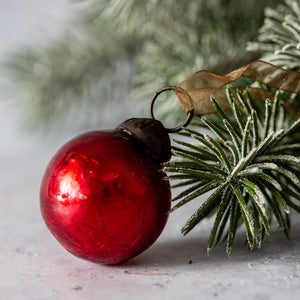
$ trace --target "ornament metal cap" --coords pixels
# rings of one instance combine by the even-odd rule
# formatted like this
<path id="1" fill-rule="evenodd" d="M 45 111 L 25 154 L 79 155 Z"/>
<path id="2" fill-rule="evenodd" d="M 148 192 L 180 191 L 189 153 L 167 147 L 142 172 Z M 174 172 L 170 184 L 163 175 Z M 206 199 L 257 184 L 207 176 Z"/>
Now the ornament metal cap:
<path id="1" fill-rule="evenodd" d="M 136 140 L 144 145 L 146 149 L 148 149 L 153 160 L 158 163 L 162 163 L 168 161 L 171 157 L 171 145 L 169 136 L 167 131 L 160 121 L 150 118 L 132 118 L 125 121 L 117 126 L 118 129 L 124 131 L 131 136 Z"/>

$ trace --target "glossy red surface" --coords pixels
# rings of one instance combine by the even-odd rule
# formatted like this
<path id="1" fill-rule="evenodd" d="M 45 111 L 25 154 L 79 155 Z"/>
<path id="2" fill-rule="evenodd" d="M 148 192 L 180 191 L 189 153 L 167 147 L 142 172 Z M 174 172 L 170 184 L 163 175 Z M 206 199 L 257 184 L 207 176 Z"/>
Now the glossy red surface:
<path id="1" fill-rule="evenodd" d="M 95 262 L 109 264 L 116 264 L 127 260 L 135 256 L 147 248 L 158 238 L 166 223 L 171 201 L 169 182 L 162 180 L 165 175 L 158 165 L 154 164 L 144 150 L 138 147 L 137 144 L 119 131 L 96 131 L 87 133 L 75 138 L 67 143 L 58 151 L 49 164 L 42 181 L 40 193 L 40 202 L 42 215 L 49 229 L 56 238 L 68 251 L 77 256 Z"/>

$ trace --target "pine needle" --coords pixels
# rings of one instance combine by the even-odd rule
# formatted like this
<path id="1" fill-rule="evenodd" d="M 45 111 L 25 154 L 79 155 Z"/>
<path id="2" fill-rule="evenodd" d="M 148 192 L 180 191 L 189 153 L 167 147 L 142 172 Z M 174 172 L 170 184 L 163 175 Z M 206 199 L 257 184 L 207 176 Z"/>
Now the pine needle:
<path id="1" fill-rule="evenodd" d="M 233 112 L 224 112 L 215 99 L 211 99 L 217 110 L 217 115 L 201 119 L 215 138 L 207 134 L 203 135 L 200 127 L 195 129 L 184 129 L 185 135 L 191 137 L 188 142 L 175 141 L 182 147 L 174 151 L 175 157 L 166 166 L 166 171 L 170 173 L 169 177 L 179 179 L 180 174 L 188 174 L 190 180 L 194 179 L 193 184 L 173 200 L 181 202 L 174 205 L 173 210 L 192 201 L 197 201 L 198 196 L 214 190 L 207 199 L 200 207 L 187 221 L 181 230 L 184 234 L 188 233 L 206 217 L 216 211 L 215 219 L 208 242 L 207 253 L 209 254 L 213 246 L 221 240 L 222 236 L 227 240 L 226 253 L 230 255 L 237 229 L 240 224 L 244 224 L 249 249 L 262 246 L 265 236 L 270 234 L 270 224 L 273 218 L 277 220 L 280 229 L 289 237 L 290 223 L 290 210 L 300 212 L 300 167 L 299 146 L 300 136 L 298 131 L 300 120 L 292 121 L 287 113 L 282 114 L 282 107 L 279 93 L 276 94 L 274 101 L 266 100 L 265 105 L 261 107 L 254 106 L 251 102 L 251 94 L 246 95 L 246 100 L 242 94 L 237 93 L 238 100 L 245 105 L 235 106 L 236 100 L 228 92 L 227 97 L 233 108 Z M 282 118 L 280 127 L 275 121 L 278 116 Z M 189 163 L 188 168 L 184 166 L 182 162 Z M 200 185 L 196 184 L 198 177 Z M 222 136 L 222 143 L 218 140 Z M 201 152 L 202 157 L 198 157 Z"/>

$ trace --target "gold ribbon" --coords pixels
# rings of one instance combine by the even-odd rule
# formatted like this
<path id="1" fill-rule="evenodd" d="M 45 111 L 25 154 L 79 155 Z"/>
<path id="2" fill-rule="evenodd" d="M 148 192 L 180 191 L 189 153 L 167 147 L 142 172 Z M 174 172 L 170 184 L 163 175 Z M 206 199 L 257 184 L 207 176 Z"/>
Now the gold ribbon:
<path id="1" fill-rule="evenodd" d="M 194 115 L 203 115 L 217 112 L 209 98 L 214 96 L 219 105 L 225 110 L 231 109 L 226 97 L 225 86 L 243 77 L 249 78 L 273 88 L 296 94 L 300 94 L 300 72 L 292 71 L 283 69 L 266 62 L 259 60 L 257 60 L 249 64 L 222 76 L 214 74 L 204 70 L 195 73 L 175 87 L 175 93 L 181 105 L 187 114 L 194 108 Z M 270 92 L 266 90 L 258 88 L 248 88 L 252 98 L 255 100 L 263 101 L 267 98 L 272 98 L 274 95 Z M 299 108 L 294 114 L 293 117 L 298 118 L 300 114 Z M 230 88 L 234 92 L 237 88 Z"/>

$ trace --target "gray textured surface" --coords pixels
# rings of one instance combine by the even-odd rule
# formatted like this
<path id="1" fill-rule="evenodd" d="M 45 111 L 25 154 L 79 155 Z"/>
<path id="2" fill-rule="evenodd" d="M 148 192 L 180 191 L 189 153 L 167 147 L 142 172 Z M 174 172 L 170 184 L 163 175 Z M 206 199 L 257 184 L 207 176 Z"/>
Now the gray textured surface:
<path id="1" fill-rule="evenodd" d="M 50 138 L 23 136 L 16 130 L 16 112 L 7 109 L 7 105 L 1 94 L 0 99 L 0 258 L 0 299 L 151 299 L 251 299 L 255 300 L 278 299 L 300 299 L 300 221 L 294 220 L 293 240 L 289 241 L 284 238 L 282 233 L 275 230 L 267 239 L 262 250 L 248 251 L 244 244 L 244 234 L 238 236 L 231 257 L 227 259 L 223 245 L 213 250 L 210 257 L 206 256 L 206 246 L 211 221 L 204 221 L 189 237 L 184 237 L 178 232 L 181 226 L 192 211 L 194 207 L 186 207 L 172 214 L 163 234 L 153 246 L 136 258 L 124 265 L 112 267 L 93 264 L 74 257 L 65 251 L 54 239 L 47 230 L 40 216 L 38 197 L 40 180 L 49 159 L 60 145 L 75 133 L 70 131 Z M 22 1 L 23 13 L 17 13 L 16 8 L 20 9 L 20 1 L 6 1 L 0 0 L 1 54 L 15 43 L 26 39 L 26 34 L 39 23 L 46 22 L 45 16 L 50 12 L 58 13 L 67 7 L 60 1 L 32 0 Z"/>

